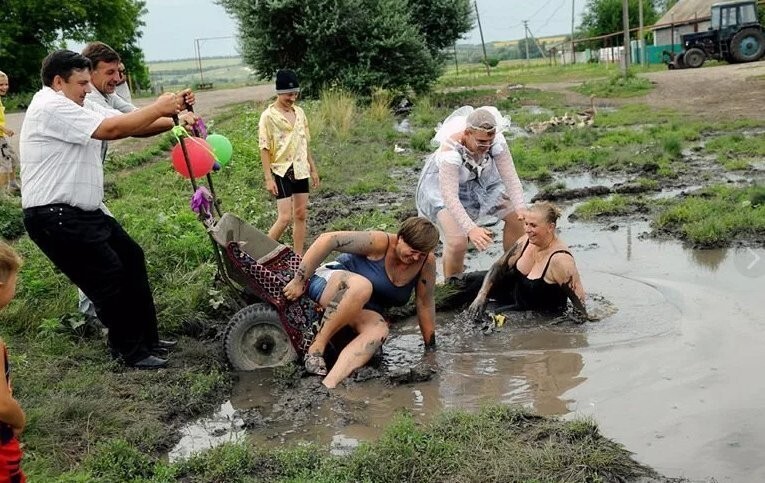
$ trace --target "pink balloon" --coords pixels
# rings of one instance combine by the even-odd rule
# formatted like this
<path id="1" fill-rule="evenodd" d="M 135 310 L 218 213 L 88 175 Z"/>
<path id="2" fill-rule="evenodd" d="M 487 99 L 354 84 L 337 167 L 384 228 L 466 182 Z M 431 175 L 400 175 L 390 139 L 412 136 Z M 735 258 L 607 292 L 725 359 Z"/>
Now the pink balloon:
<path id="1" fill-rule="evenodd" d="M 200 138 L 189 137 L 184 139 L 184 142 L 193 174 L 195 179 L 206 175 L 212 170 L 215 160 L 212 150 L 208 143 Z M 180 142 L 171 149 L 171 157 L 173 166 L 176 171 L 186 178 L 190 178 L 189 170 L 184 157 Z"/>

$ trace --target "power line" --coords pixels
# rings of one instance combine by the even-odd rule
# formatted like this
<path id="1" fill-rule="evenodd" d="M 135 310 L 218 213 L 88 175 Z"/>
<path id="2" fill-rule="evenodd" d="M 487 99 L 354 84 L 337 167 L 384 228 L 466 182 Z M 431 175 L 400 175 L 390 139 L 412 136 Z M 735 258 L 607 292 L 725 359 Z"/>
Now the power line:
<path id="1" fill-rule="evenodd" d="M 547 19 L 542 25 L 536 28 L 537 31 L 544 29 L 558 12 L 564 6 L 568 0 L 563 0 L 559 5 Z"/>
<path id="2" fill-rule="evenodd" d="M 547 0 L 535 13 L 528 17 L 530 19 L 534 17 L 544 9 L 552 0 Z"/>

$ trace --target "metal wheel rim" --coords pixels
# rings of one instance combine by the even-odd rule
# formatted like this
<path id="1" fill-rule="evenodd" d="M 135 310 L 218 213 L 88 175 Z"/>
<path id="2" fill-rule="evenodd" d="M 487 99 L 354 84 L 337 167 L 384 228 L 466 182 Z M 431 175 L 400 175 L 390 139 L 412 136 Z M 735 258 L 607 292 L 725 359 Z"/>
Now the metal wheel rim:
<path id="1" fill-rule="evenodd" d="M 687 53 L 684 57 L 686 65 L 692 66 L 696 66 L 701 64 L 703 62 L 698 62 L 696 61 L 701 61 L 700 55 L 698 53 L 692 52 L 690 56 Z"/>
<path id="2" fill-rule="evenodd" d="M 748 35 L 741 40 L 740 45 L 740 50 L 743 56 L 750 57 L 754 56 L 759 52 L 760 48 L 760 44 L 759 40 L 756 36 L 752 35 Z"/>
<path id="3" fill-rule="evenodd" d="M 280 328 L 270 324 L 257 324 L 250 327 L 242 337 L 242 352 L 245 357 L 256 365 L 262 367 L 281 365 L 291 360 L 291 343 L 286 333 Z"/>

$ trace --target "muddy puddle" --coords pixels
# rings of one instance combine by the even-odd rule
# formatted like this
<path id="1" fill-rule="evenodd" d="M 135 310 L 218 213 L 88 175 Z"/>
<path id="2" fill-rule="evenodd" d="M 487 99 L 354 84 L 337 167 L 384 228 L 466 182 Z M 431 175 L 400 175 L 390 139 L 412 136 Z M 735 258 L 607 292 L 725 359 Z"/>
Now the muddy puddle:
<path id="1" fill-rule="evenodd" d="M 553 319 L 526 314 L 511 314 L 502 327 L 489 327 L 464 320 L 459 313 L 438 314 L 438 351 L 424 355 L 419 331 L 413 318 L 396 324 L 376 366 L 362 369 L 356 379 L 330 392 L 314 377 L 304 377 L 289 389 L 274 383 L 272 371 L 241 374 L 230 400 L 218 414 L 181 430 L 185 438 L 207 425 L 218 439 L 196 437 L 195 450 L 244 435 L 253 441 L 270 445 L 312 440 L 340 455 L 353 450 L 360 442 L 374 440 L 398 410 L 406 410 L 423 422 L 445 408 L 475 409 L 486 403 L 522 404 L 544 415 L 594 418 L 603 433 L 635 453 L 637 459 L 667 476 L 724 481 L 762 481 L 765 477 L 765 418 L 761 417 L 765 401 L 765 350 L 765 296 L 765 250 L 696 250 L 683 248 L 679 242 L 660 241 L 646 236 L 648 223 L 625 219 L 608 225 L 566 221 L 576 204 L 568 202 L 559 225 L 560 235 L 573 250 L 588 294 L 588 306 L 597 320 L 578 324 L 567 316 Z M 486 253 L 470 252 L 468 269 L 486 269 L 501 249 L 496 246 Z M 188 437 L 170 455 L 183 456 L 191 452 Z M 619 180 L 566 179 L 567 186 Z M 526 185 L 527 198 L 534 196 L 537 187 Z"/>

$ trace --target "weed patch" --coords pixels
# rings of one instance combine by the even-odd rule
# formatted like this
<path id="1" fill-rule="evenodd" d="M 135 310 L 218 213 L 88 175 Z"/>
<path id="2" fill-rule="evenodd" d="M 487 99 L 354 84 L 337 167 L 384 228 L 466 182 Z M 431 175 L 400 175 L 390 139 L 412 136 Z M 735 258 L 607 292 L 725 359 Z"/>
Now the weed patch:
<path id="1" fill-rule="evenodd" d="M 148 480 L 158 482 L 192 479 L 197 482 L 261 482 L 314 481 L 319 482 L 360 481 L 610 481 L 657 477 L 656 473 L 633 460 L 625 449 L 601 436 L 596 425 L 590 420 L 563 421 L 536 416 L 523 409 L 503 406 L 488 406 L 475 415 L 460 411 L 446 411 L 427 425 L 416 424 L 410 415 L 402 414 L 395 418 L 377 442 L 363 444 L 348 456 L 337 457 L 314 445 L 298 445 L 283 449 L 270 449 L 243 444 L 226 444 L 181 462 L 170 464 L 142 455 L 124 441 L 114 440 L 98 447 L 85 466 L 89 477 L 113 481 Z"/>
<path id="2" fill-rule="evenodd" d="M 574 214 L 580 219 L 585 220 L 591 220 L 597 217 L 625 215 L 633 211 L 633 202 L 641 207 L 644 203 L 636 199 L 634 200 L 621 195 L 614 195 L 604 199 L 598 198 L 589 200 L 577 207 Z"/>
<path id="3" fill-rule="evenodd" d="M 659 234 L 669 234 L 680 238 L 698 248 L 709 248 L 751 243 L 761 244 L 765 234 L 765 189 L 761 186 L 738 188 L 719 185 L 706 188 L 697 193 L 675 202 L 656 219 L 654 226 Z"/>
<path id="4" fill-rule="evenodd" d="M 585 82 L 573 90 L 586 95 L 593 95 L 597 97 L 630 97 L 643 95 L 650 91 L 653 87 L 649 80 L 635 75 L 634 71 L 629 71 L 626 77 L 620 74 L 612 75 L 608 80 L 590 80 Z"/>
<path id="5" fill-rule="evenodd" d="M 0 237 L 6 240 L 15 240 L 22 236 L 25 232 L 25 228 L 23 224 L 23 216 L 19 198 L 12 198 L 4 194 L 0 194 Z"/>

